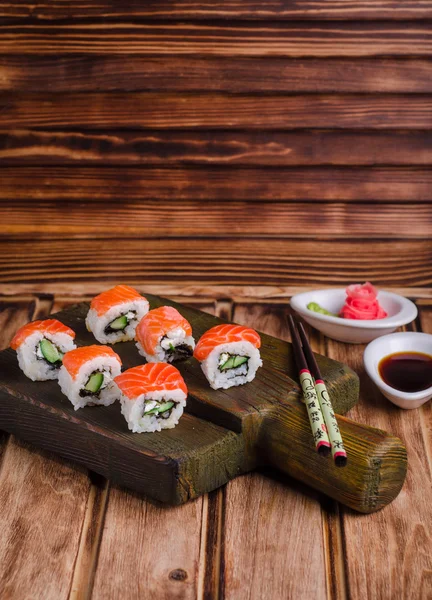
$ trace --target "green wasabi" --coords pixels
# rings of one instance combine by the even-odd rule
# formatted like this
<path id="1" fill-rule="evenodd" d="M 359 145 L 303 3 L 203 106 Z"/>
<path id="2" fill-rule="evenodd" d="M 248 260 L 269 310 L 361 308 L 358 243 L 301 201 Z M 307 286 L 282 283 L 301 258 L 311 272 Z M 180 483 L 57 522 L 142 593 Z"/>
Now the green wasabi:
<path id="1" fill-rule="evenodd" d="M 319 305 L 318 303 L 314 302 L 310 302 L 307 306 L 308 309 L 314 312 L 315 312 L 326 315 L 335 317 L 339 317 L 339 315 L 332 313 Z"/>

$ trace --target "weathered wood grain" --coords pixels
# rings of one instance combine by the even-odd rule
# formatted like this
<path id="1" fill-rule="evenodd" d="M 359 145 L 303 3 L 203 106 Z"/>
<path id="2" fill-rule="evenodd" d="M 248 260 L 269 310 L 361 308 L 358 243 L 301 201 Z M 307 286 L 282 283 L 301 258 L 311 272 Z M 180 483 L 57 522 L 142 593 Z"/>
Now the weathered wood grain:
<path id="1" fill-rule="evenodd" d="M 20 93 L 6 92 L 1 96 L 0 111 L 0 128 L 47 128 L 52 129 L 79 128 L 96 130 L 119 128 L 131 129 L 168 128 L 221 129 L 225 128 L 272 129 L 323 128 L 348 129 L 432 129 L 432 100 L 430 96 L 402 94 L 398 95 L 295 95 L 279 96 L 263 95 L 191 94 L 145 93 L 57 93 L 31 93 L 24 95 Z"/>
<path id="2" fill-rule="evenodd" d="M 298 483 L 288 479 L 264 478 L 262 474 L 254 473 L 228 483 L 224 492 L 224 510 L 223 565 L 224 598 L 236 600 L 270 598 L 294 598 L 306 596 L 310 598 L 327 598 L 321 511 L 318 494 L 305 492 Z M 284 311 L 277 307 L 270 309 L 261 306 L 236 304 L 233 317 L 236 322 L 254 327 L 285 340 L 289 339 Z"/>
<path id="3" fill-rule="evenodd" d="M 38 202 L 33 201 L 23 202 L 14 200 L 1 202 L 2 226 L 1 236 L 53 239 L 70 238 L 85 239 L 126 237 L 130 238 L 191 237 L 197 236 L 223 238 L 227 237 L 284 238 L 303 238 L 310 227 L 310 214 L 314 214 L 314 235 L 315 239 L 342 238 L 364 238 L 366 231 L 369 238 L 430 238 L 432 234 L 432 206 L 428 204 L 391 204 L 317 203 L 262 203 L 230 202 L 221 204 L 201 201 L 167 201 L 163 203 L 151 201 L 121 202 L 103 203 L 103 210 L 100 203 Z"/>
<path id="4" fill-rule="evenodd" d="M 292 598 L 307 597 L 315 600 L 327 598 L 323 551 L 322 523 L 319 504 L 314 495 L 308 496 L 290 482 L 267 479 L 254 472 L 228 485 L 226 490 L 223 564 L 224 570 L 224 597 L 228 600 L 259 600 L 263 598 Z"/>
<path id="5" fill-rule="evenodd" d="M 73 570 L 69 596 L 68 600 L 87 600 L 90 598 L 97 566 L 98 552 L 104 521 L 109 490 L 109 482 L 102 477 L 90 472 L 90 479 L 91 485 L 88 496 L 83 519 L 79 546 Z"/>
<path id="6" fill-rule="evenodd" d="M 183 186 L 194 177 L 207 178 L 212 184 L 217 178 L 232 177 L 232 173 L 220 170 L 220 166 L 265 166 L 273 179 L 286 175 L 269 167 L 283 167 L 325 165 L 339 166 L 414 165 L 432 165 L 432 144 L 430 132 L 424 131 L 341 131 L 323 130 L 282 132 L 203 131 L 152 130 L 147 132 L 117 131 L 92 132 L 88 131 L 48 131 L 11 129 L 0 131 L 0 160 L 2 164 L 33 165 L 50 166 L 49 175 L 55 179 L 57 174 L 56 166 L 64 164 L 114 166 L 119 165 L 132 166 L 212 166 L 211 171 L 164 171 L 164 177 L 169 181 L 176 177 Z M 153 186 L 157 184 L 157 171 L 151 170 L 147 174 Z M 265 173 L 251 171 L 249 176 L 265 178 Z M 239 171 L 239 175 L 247 179 L 245 171 Z M 230 187 L 235 188 L 235 181 L 229 180 Z M 74 171 L 62 171 L 63 176 Z M 139 172 L 131 170 L 131 175 Z"/>
<path id="7" fill-rule="evenodd" d="M 423 0 L 416 2 L 399 2 L 392 0 L 364 0 L 360 2 L 348 2 L 341 0 L 309 0 L 305 2 L 298 0 L 278 0 L 266 3 L 253 1 L 229 0 L 217 4 L 203 3 L 198 0 L 177 0 L 173 2 L 166 0 L 152 0 L 142 3 L 135 0 L 124 0 L 120 3 L 113 3 L 108 0 L 100 0 L 96 2 L 89 2 L 85 0 L 75 0 L 73 4 L 63 1 L 48 3 L 39 0 L 31 3 L 27 0 L 17 0 L 0 2 L 0 16 L 27 18 L 50 21 L 55 19 L 99 17 L 119 19 L 123 18 L 170 19 L 214 19 L 219 18 L 240 19 L 262 19 L 262 18 L 315 20 L 338 19 L 350 20 L 387 19 L 426 19 L 432 17 L 432 5 L 430 0 Z"/>
<path id="8" fill-rule="evenodd" d="M 11 439 L 3 458 L 1 474 L 0 497 L 2 508 L 0 519 L 3 541 L 0 551 L 1 578 L 0 589 L 1 596 L 5 598 L 42 598 L 56 600 L 68 598 L 71 572 L 77 551 L 86 501 L 89 490 L 89 482 L 85 472 Z"/>
<path id="9" fill-rule="evenodd" d="M 105 520 L 92 596 L 94 600 L 121 597 L 140 600 L 145 597 L 181 599 L 193 599 L 197 598 L 198 574 L 200 554 L 204 549 L 200 548 L 200 536 L 203 502 L 201 498 L 180 507 L 158 507 L 147 502 L 137 495 L 113 487 L 110 492 Z M 119 539 L 121 543 L 119 552 Z"/>
<path id="10" fill-rule="evenodd" d="M 266 239 L 189 239 L 186 244 L 183 239 L 165 239 L 158 244 L 151 240 L 136 240 L 124 239 L 113 245 L 112 240 L 81 240 L 79 244 L 73 240 L 40 240 L 0 241 L 2 260 L 0 267 L 0 284 L 38 283 L 45 292 L 48 283 L 77 282 L 81 290 L 90 282 L 122 281 L 131 285 L 164 284 L 169 280 L 171 286 L 181 284 L 205 286 L 214 285 L 264 285 L 277 286 L 298 285 L 320 287 L 320 285 L 343 285 L 371 278 L 378 286 L 398 286 L 401 282 L 410 287 L 430 286 L 432 279 L 431 261 L 432 249 L 429 240 L 383 241 L 369 241 L 366 252 L 362 241 L 320 241 L 296 240 L 294 244 L 289 240 L 274 239 L 270 244 Z"/>
<path id="11" fill-rule="evenodd" d="M 432 474 L 432 402 L 428 401 L 418 409 L 423 438 L 425 443 L 426 453 L 429 465 L 429 469 Z M 432 334 L 432 301 L 419 301 L 418 305 L 419 311 L 419 318 L 417 323 L 420 327 L 416 328 L 425 333 Z M 428 579 L 430 574 L 423 573 L 423 578 L 422 585 L 426 589 L 430 588 Z"/>
<path id="12" fill-rule="evenodd" d="M 4 202 L 17 201 L 67 201 L 93 203 L 158 200 L 160 204 L 176 200 L 180 206 L 183 201 L 192 200 L 219 202 L 229 200 L 253 202 L 272 201 L 333 201 L 352 202 L 359 201 L 388 203 L 395 202 L 429 203 L 432 196 L 432 173 L 430 169 L 401 167 L 397 168 L 340 168 L 320 167 L 283 169 L 233 169 L 215 168 L 148 169 L 107 167 L 102 169 L 91 167 L 73 169 L 53 166 L 48 169 L 43 167 L 2 167 L 2 184 L 0 188 L 1 212 Z"/>
<path id="13" fill-rule="evenodd" d="M 342 509 L 346 567 L 349 579 L 349 596 L 355 600 L 366 597 L 399 598 L 419 597 L 423 590 L 428 589 L 429 574 L 432 567 L 431 538 L 432 511 L 428 496 L 423 490 L 430 488 L 432 479 L 426 448 L 427 441 L 423 438 L 419 410 L 405 411 L 394 406 L 381 395 L 366 375 L 362 363 L 363 346 L 355 347 L 328 341 L 328 355 L 347 362 L 360 374 L 362 391 L 359 405 L 350 412 L 351 417 L 375 427 L 384 427 L 405 440 L 409 450 L 409 459 L 407 479 L 402 491 L 389 509 L 359 520 L 351 513 Z"/>
<path id="14" fill-rule="evenodd" d="M 283 302 L 288 303 L 291 296 L 309 289 L 313 289 L 317 286 L 296 284 L 282 286 L 272 285 L 221 285 L 191 284 L 179 282 L 154 284 L 146 281 L 145 286 L 146 293 L 160 294 L 165 298 L 169 298 L 186 305 L 202 299 L 206 302 L 211 302 L 210 298 L 221 300 L 231 298 L 236 302 L 248 302 L 260 304 L 279 304 Z M 20 298 L 34 293 L 53 294 L 58 292 L 62 302 L 69 298 L 68 304 L 88 301 L 103 289 L 107 289 L 113 285 L 109 279 L 89 281 L 84 284 L 77 281 L 67 281 L 43 283 L 0 283 L 0 299 L 7 301 L 13 296 Z M 432 298 L 432 287 L 413 287 L 403 286 L 403 278 L 398 284 L 391 286 L 385 286 L 385 290 L 412 298 L 418 298 L 418 302 L 429 303 Z M 328 284 L 328 288 L 333 288 L 337 286 Z M 84 286 L 86 293 L 83 297 Z"/>
<path id="15" fill-rule="evenodd" d="M 115 21 L 110 24 L 109 28 L 99 22 L 94 23 L 52 24 L 5 24 L 1 27 L 0 54 L 65 54 L 69 53 L 106 54 L 175 55 L 301 57 L 359 57 L 382 56 L 430 56 L 432 52 L 432 32 L 428 23 L 407 21 L 402 24 L 383 22 L 334 22 L 314 24 L 306 24 L 302 22 L 275 22 L 255 23 L 246 21 L 231 23 L 170 23 L 166 22 L 144 23 Z"/>
<path id="16" fill-rule="evenodd" d="M 260 57 L 248 58 L 186 57 L 173 55 L 168 57 L 147 56 L 144 61 L 141 55 L 130 54 L 118 55 L 107 55 L 82 54 L 31 55 L 0 55 L 0 91 L 46 92 L 99 91 L 162 91 L 173 92 L 196 91 L 252 92 L 377 93 L 427 93 L 432 91 L 432 61 L 424 59 L 404 57 L 394 58 L 320 58 L 292 59 Z"/>

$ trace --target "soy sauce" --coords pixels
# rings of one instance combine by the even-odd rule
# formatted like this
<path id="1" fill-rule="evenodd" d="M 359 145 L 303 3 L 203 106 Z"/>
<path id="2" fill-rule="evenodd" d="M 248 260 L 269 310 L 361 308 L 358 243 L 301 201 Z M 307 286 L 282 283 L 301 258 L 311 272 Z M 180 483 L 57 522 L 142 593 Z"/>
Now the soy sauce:
<path id="1" fill-rule="evenodd" d="M 385 383 L 397 390 L 410 393 L 424 390 L 432 386 L 432 356 L 427 354 L 416 352 L 398 352 L 385 357 L 379 362 L 378 369 L 380 374 Z"/>

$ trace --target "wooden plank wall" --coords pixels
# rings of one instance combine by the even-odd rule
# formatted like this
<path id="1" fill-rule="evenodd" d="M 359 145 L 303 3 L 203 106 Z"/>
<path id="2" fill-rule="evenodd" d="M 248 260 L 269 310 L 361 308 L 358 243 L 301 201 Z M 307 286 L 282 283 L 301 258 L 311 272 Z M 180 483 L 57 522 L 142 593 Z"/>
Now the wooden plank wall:
<path id="1" fill-rule="evenodd" d="M 40 2 L 0 2 L 0 138 L 1 282 L 6 285 L 30 284 L 54 287 L 59 280 L 74 280 L 78 271 L 86 282 L 121 280 L 147 285 L 222 286 L 278 286 L 346 283 L 368 277 L 387 289 L 402 284 L 413 289 L 429 287 L 432 281 L 430 236 L 432 229 L 432 1 L 278 0 L 272 3 L 232 0 L 215 3 L 190 0 Z"/>

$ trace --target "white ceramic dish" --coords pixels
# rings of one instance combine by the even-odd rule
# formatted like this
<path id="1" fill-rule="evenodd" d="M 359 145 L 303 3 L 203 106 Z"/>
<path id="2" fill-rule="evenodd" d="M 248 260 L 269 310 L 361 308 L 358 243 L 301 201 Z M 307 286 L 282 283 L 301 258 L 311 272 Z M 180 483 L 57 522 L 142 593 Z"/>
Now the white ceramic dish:
<path id="1" fill-rule="evenodd" d="M 384 382 L 379 373 L 378 366 L 381 359 L 393 353 L 407 351 L 424 353 L 432 356 L 432 335 L 423 333 L 413 332 L 400 332 L 381 337 L 373 341 L 366 347 L 363 358 L 366 371 L 369 376 L 374 382 L 383 394 L 392 402 L 398 406 L 405 409 L 417 408 L 432 398 L 432 386 L 419 392 L 409 393 L 397 390 Z"/>
<path id="2" fill-rule="evenodd" d="M 400 295 L 394 293 L 382 291 L 378 292 L 378 301 L 388 314 L 387 318 L 375 320 L 355 320 L 329 316 L 311 311 L 306 306 L 311 302 L 316 302 L 322 307 L 331 312 L 338 314 L 345 302 L 346 294 L 345 289 L 324 289 L 297 294 L 291 298 L 291 307 L 302 316 L 305 321 L 329 337 L 336 340 L 349 343 L 367 343 L 378 337 L 391 333 L 401 326 L 409 323 L 417 317 L 417 309 L 414 303 Z"/>

